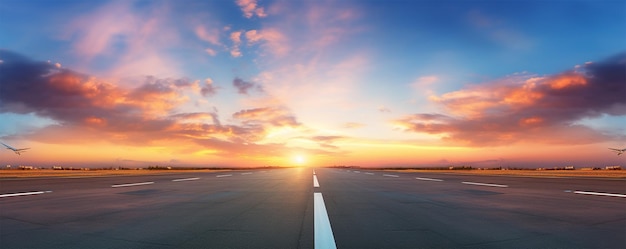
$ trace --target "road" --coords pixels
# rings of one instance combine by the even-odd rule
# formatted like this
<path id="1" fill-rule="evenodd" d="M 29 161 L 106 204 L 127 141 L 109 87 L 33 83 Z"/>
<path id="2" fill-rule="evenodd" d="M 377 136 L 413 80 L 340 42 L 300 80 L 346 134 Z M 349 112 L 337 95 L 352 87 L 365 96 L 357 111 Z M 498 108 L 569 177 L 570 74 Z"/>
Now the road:
<path id="1" fill-rule="evenodd" d="M 456 174 L 409 173 L 321 168 L 292 168 L 284 169 L 112 177 L 0 179 L 0 248 L 321 248 L 335 246 L 339 248 L 626 248 L 626 179 L 544 178 L 460 175 Z"/>

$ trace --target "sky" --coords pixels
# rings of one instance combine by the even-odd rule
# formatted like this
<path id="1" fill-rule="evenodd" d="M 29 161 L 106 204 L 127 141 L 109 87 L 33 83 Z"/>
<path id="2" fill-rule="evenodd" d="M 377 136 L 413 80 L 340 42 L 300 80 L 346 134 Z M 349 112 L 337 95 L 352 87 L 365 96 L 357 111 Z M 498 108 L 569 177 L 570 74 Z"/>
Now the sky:
<path id="1" fill-rule="evenodd" d="M 493 167 L 600 167 L 625 164 L 626 160 L 606 148 L 626 148 L 626 1 L 427 1 L 340 0 L 336 1 L 209 0 L 155 1 L 32 1 L 0 0 L 0 141 L 14 147 L 31 149 L 19 156 L 8 150 L 0 150 L 0 164 L 45 166 L 104 167 L 145 167 L 155 165 L 185 167 L 325 166 L 348 165 L 367 167 L 437 167 L 454 166 Z"/>

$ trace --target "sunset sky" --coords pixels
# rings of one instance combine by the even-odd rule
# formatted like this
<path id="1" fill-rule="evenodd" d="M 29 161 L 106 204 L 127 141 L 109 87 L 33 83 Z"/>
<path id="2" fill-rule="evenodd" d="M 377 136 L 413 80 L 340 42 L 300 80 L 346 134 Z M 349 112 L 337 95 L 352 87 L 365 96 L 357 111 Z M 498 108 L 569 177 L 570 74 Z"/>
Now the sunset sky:
<path id="1" fill-rule="evenodd" d="M 626 166 L 626 156 L 618 156 L 606 148 L 626 148 L 626 1 L 349 1 L 192 0 L 174 1 L 25 1 L 1 0 L 0 11 L 0 141 L 15 147 L 31 147 L 21 155 L 0 149 L 0 164 L 45 166 L 60 165 L 87 167 L 119 166 L 140 167 L 155 165 L 223 167 L 242 166 L 300 166 L 357 165 L 365 167 L 383 167 L 468 165 L 478 167 Z"/>

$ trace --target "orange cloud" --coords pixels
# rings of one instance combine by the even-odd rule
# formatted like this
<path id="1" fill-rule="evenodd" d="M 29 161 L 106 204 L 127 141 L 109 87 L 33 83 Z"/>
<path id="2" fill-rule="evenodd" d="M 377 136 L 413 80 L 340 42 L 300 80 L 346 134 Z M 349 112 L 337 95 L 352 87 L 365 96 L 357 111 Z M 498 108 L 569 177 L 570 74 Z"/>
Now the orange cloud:
<path id="1" fill-rule="evenodd" d="M 183 92 L 187 90 L 198 93 L 199 82 L 186 79 L 164 79 L 153 77 L 146 77 L 140 86 L 133 88 L 125 88 L 65 69 L 59 69 L 50 63 L 32 61 L 20 55 L 0 49 L 0 80 L 3 85 L 3 90 L 0 94 L 0 113 L 34 114 L 54 120 L 55 124 L 31 131 L 23 136 L 31 140 L 44 143 L 84 144 L 96 141 L 113 143 L 119 145 L 147 147 L 168 144 L 172 146 L 171 150 L 202 154 L 209 151 L 212 156 L 246 155 L 257 159 L 280 156 L 293 149 L 282 143 L 274 143 L 270 140 L 263 140 L 271 129 L 283 127 L 297 127 L 302 126 L 288 109 L 278 106 L 271 106 L 247 109 L 232 114 L 232 124 L 224 124 L 219 119 L 217 108 L 207 112 L 177 113 L 181 106 L 188 102 L 188 98 Z M 304 151 L 312 149 L 299 148 Z M 319 150 L 311 154 L 325 151 Z"/>
<path id="2" fill-rule="evenodd" d="M 553 78 L 552 79 L 549 84 L 552 89 L 560 90 L 565 88 L 577 86 L 583 86 L 587 84 L 587 80 L 583 75 L 576 73 L 566 73 Z"/>
<path id="3" fill-rule="evenodd" d="M 501 145 L 524 141 L 535 142 L 580 144 L 606 141 L 625 136 L 605 131 L 596 130 L 576 123 L 583 119 L 597 117 L 601 115 L 626 115 L 626 109 L 615 106 L 626 106 L 626 73 L 626 54 L 620 54 L 601 63 L 587 64 L 578 71 L 570 71 L 546 77 L 523 76 L 512 76 L 497 81 L 485 83 L 439 96 L 435 96 L 431 100 L 443 106 L 453 115 L 433 114 L 415 114 L 396 119 L 393 123 L 407 131 L 442 135 L 444 140 L 457 144 L 462 143 L 468 145 Z"/>

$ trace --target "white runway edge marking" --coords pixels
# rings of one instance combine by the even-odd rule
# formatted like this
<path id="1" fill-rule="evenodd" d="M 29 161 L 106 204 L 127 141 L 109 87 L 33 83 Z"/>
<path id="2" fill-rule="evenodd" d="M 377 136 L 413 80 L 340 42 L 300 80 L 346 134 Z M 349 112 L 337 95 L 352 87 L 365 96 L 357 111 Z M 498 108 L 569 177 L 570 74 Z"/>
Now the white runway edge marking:
<path id="1" fill-rule="evenodd" d="M 626 194 L 622 194 L 604 193 L 599 192 L 581 191 L 573 191 L 574 192 L 573 193 L 577 194 L 590 195 L 602 196 L 619 197 L 626 198 Z M 567 192 L 572 192 L 572 191 L 566 191 Z"/>
<path id="2" fill-rule="evenodd" d="M 364 174 L 373 175 L 375 174 L 370 172 L 365 172 Z"/>
<path id="3" fill-rule="evenodd" d="M 444 181 L 440 179 L 426 178 L 416 177 L 417 180 L 430 181 L 435 181 L 439 182 Z"/>
<path id="4" fill-rule="evenodd" d="M 509 186 L 507 185 L 495 184 L 485 183 L 469 182 L 462 182 L 463 184 L 476 185 L 480 186 L 497 187 L 506 188 Z"/>
<path id="5" fill-rule="evenodd" d="M 313 175 L 313 186 L 316 187 L 320 187 L 318 180 L 316 175 Z"/>
<path id="6" fill-rule="evenodd" d="M 137 183 L 123 184 L 111 185 L 112 188 L 125 187 L 137 186 L 144 185 L 154 184 L 154 182 L 139 182 L 141 183 Z"/>
<path id="7" fill-rule="evenodd" d="M 191 178 L 177 179 L 171 181 L 175 182 L 188 181 L 198 180 L 201 179 L 196 177 L 195 178 Z"/>
<path id="8" fill-rule="evenodd" d="M 383 174 L 383 176 L 390 177 L 400 177 L 397 175 Z"/>
<path id="9" fill-rule="evenodd" d="M 245 173 L 241 173 L 241 175 L 249 175 L 253 173 L 251 172 L 243 172 Z"/>
<path id="10" fill-rule="evenodd" d="M 51 191 L 35 191 L 33 192 L 26 192 L 20 193 L 4 194 L 0 195 L 0 198 L 9 197 L 24 196 L 33 195 L 37 195 L 47 193 L 53 192 Z"/>
<path id="11" fill-rule="evenodd" d="M 322 193 L 314 193 L 314 248 L 319 249 L 337 249 L 327 212 L 325 206 L 323 198 Z"/>
<path id="12" fill-rule="evenodd" d="M 229 177 L 233 175 L 231 174 L 226 174 L 224 175 L 219 175 L 215 176 L 219 178 L 220 177 Z"/>

